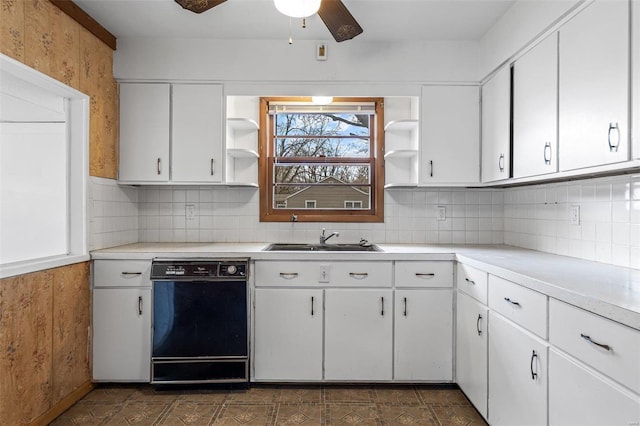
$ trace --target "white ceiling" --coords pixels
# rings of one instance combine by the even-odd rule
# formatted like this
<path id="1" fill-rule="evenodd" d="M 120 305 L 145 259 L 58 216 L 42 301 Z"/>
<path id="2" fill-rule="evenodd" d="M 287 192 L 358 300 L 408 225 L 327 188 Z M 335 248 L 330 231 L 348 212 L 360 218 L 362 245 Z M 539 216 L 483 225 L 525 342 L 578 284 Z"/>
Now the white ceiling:
<path id="1" fill-rule="evenodd" d="M 173 0 L 76 0 L 77 4 L 117 37 L 162 37 L 185 38 L 240 39 L 287 39 L 289 34 L 289 19 L 276 10 L 272 0 L 230 0 L 202 14 L 197 14 L 184 10 Z M 411 40 L 479 40 L 516 0 L 342 0 L 364 30 L 363 34 L 342 43 Z M 294 39 L 323 40 L 334 40 L 318 16 L 307 18 L 307 28 L 302 30 L 299 18 L 292 21 Z"/>

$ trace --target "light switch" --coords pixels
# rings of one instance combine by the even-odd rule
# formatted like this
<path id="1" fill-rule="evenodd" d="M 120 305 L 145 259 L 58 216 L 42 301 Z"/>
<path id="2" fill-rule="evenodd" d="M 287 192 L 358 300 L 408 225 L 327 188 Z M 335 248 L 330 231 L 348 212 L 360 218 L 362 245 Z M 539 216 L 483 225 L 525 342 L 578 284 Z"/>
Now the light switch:
<path id="1" fill-rule="evenodd" d="M 570 223 L 573 225 L 579 225 L 580 223 L 580 206 L 578 205 L 574 205 L 570 206 Z"/>

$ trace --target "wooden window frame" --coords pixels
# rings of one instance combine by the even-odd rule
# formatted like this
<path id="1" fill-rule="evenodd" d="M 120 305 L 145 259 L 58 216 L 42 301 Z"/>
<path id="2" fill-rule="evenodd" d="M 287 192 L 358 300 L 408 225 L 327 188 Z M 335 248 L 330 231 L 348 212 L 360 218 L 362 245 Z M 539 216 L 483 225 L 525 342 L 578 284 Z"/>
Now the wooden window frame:
<path id="1" fill-rule="evenodd" d="M 291 221 L 308 222 L 363 222 L 384 223 L 384 98 L 334 98 L 334 102 L 375 102 L 375 116 L 373 125 L 369 131 L 375 132 L 374 145 L 369 159 L 371 166 L 371 194 L 370 209 L 325 209 L 311 210 L 288 208 L 273 208 L 273 169 L 275 162 L 273 147 L 270 142 L 272 138 L 272 129 L 269 113 L 269 102 L 289 102 L 294 101 L 311 102 L 311 97 L 261 97 L 260 102 L 259 161 L 260 222 L 287 222 Z"/>

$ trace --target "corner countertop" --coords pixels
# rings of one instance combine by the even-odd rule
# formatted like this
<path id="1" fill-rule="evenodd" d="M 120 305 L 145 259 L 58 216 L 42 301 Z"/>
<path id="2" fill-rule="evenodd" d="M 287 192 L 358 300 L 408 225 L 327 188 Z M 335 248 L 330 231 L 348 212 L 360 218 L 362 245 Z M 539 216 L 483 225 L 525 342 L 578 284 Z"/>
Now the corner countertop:
<path id="1" fill-rule="evenodd" d="M 92 259 L 135 259 L 209 257 L 249 257 L 254 260 L 320 260 L 324 261 L 403 260 L 457 260 L 563 301 L 640 330 L 640 270 L 610 265 L 504 245 L 463 245 L 379 244 L 383 252 L 270 252 L 262 251 L 269 243 L 137 243 L 91 252 Z"/>

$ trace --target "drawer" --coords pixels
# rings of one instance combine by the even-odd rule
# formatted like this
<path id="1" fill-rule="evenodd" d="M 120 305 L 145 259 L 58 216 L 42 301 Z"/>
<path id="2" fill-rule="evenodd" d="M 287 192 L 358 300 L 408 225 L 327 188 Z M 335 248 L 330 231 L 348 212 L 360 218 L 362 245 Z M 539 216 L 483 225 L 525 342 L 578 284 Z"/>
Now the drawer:
<path id="1" fill-rule="evenodd" d="M 318 285 L 317 267 L 316 262 L 292 261 L 255 261 L 255 273 L 254 277 L 256 286 L 298 287 L 314 286 Z"/>
<path id="2" fill-rule="evenodd" d="M 445 261 L 397 261 L 395 264 L 395 287 L 453 287 L 453 262 Z"/>
<path id="3" fill-rule="evenodd" d="M 499 313 L 546 340 L 547 338 L 547 296 L 514 283 L 489 274 L 488 293 L 488 306 L 493 310 Z"/>
<path id="4" fill-rule="evenodd" d="M 391 287 L 392 279 L 392 269 L 391 262 L 345 262 L 341 261 L 327 262 L 305 261 L 298 262 L 284 261 L 255 261 L 255 282 L 256 286 L 298 287 L 319 286 L 329 287 L 334 286 L 365 287 Z"/>
<path id="5" fill-rule="evenodd" d="M 467 294 L 486 305 L 487 303 L 487 290 L 488 274 L 483 271 L 465 264 L 458 263 L 457 268 L 457 288 Z"/>
<path id="6" fill-rule="evenodd" d="M 549 306 L 549 337 L 550 343 L 618 382 L 630 388 L 640 394 L 640 331 L 554 299 L 550 299 Z"/>
<path id="7" fill-rule="evenodd" d="M 147 260 L 95 260 L 93 264 L 93 283 L 94 287 L 151 287 L 150 277 L 151 261 Z"/>

